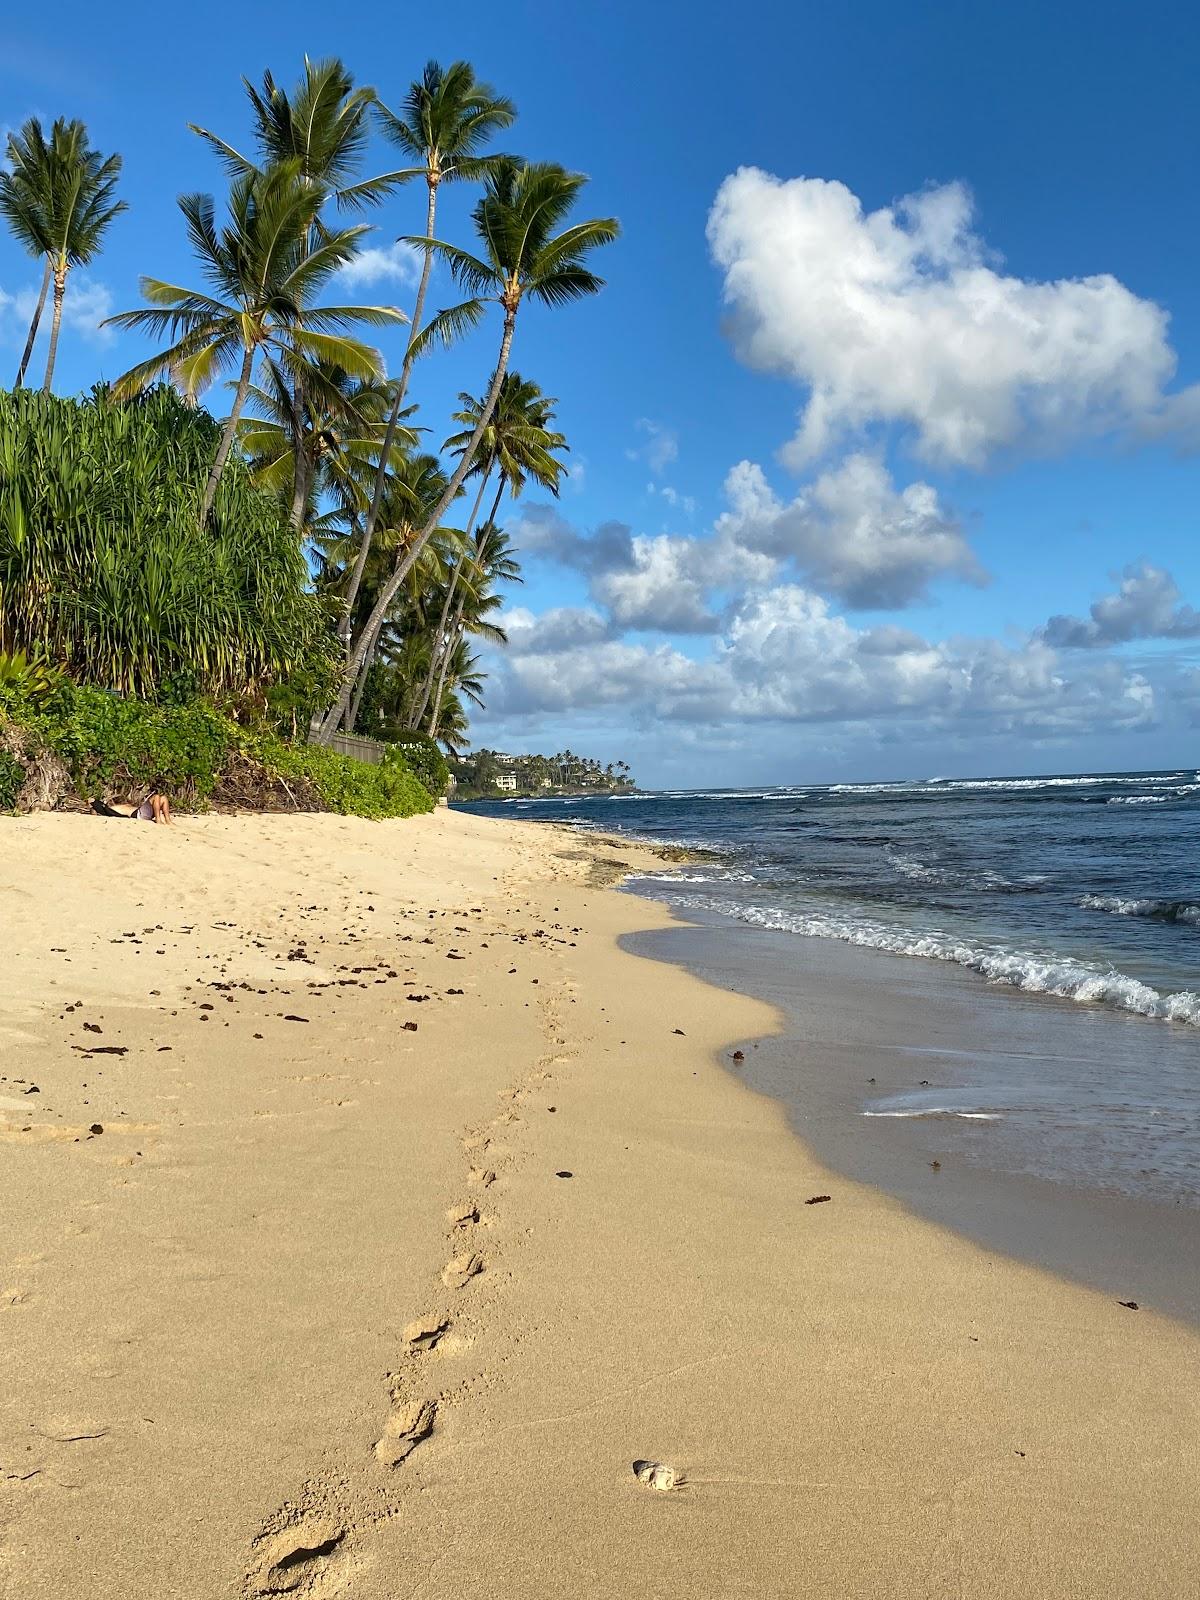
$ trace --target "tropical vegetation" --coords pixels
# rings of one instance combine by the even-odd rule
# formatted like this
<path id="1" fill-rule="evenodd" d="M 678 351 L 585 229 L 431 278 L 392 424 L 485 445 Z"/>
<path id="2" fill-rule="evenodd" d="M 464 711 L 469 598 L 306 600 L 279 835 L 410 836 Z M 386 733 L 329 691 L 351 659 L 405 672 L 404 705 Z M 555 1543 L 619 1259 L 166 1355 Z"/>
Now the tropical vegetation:
<path id="1" fill-rule="evenodd" d="M 378 773 L 420 771 L 432 793 L 449 778 L 439 747 L 459 757 L 469 742 L 468 715 L 487 692 L 482 645 L 503 645 L 502 591 L 520 580 L 519 559 L 503 517 L 529 483 L 557 494 L 568 450 L 549 395 L 510 365 L 520 317 L 530 302 L 553 312 L 600 289 L 592 258 L 619 233 L 615 219 L 577 216 L 587 179 L 552 162 L 528 162 L 495 146 L 516 122 L 516 107 L 461 62 L 428 65 L 391 105 L 338 61 L 305 61 L 297 84 L 245 80 L 251 136 L 245 144 L 194 126 L 220 165 L 224 192 L 182 194 L 178 209 L 196 269 L 181 283 L 148 274 L 141 279 L 142 304 L 107 319 L 152 347 L 114 382 L 73 400 L 51 393 L 69 271 L 93 261 L 122 211 L 119 156 L 96 152 L 82 123 L 59 118 L 47 132 L 35 117 L 10 134 L 0 182 L 0 213 L 20 246 L 42 263 L 42 285 L 12 392 L 0 392 L 0 690 L 32 726 L 31 674 L 57 673 L 72 690 L 123 698 L 139 728 L 193 709 L 222 723 L 221 758 L 181 779 L 199 799 L 218 789 L 223 760 L 261 738 L 320 762 L 316 749 L 359 732 L 392 747 Z M 363 303 L 345 289 L 383 208 L 402 203 L 413 185 L 423 189 L 423 232 L 396 229 L 416 278 L 411 306 Z M 443 424 L 421 411 L 421 363 L 494 323 L 478 383 Z M 469 241 L 443 238 L 438 199 L 448 185 L 476 189 Z M 22 388 L 52 290 L 44 394 Z M 391 375 L 373 338 L 386 328 L 405 328 L 400 369 Z M 365 170 L 373 132 L 400 160 Z M 85 785 L 110 768 L 81 762 L 72 767 Z M 449 303 L 430 310 L 433 286 L 452 287 Z M 286 777 L 276 746 L 264 769 Z M 321 785 L 293 763 L 296 781 Z"/>
<path id="2" fill-rule="evenodd" d="M 579 755 L 568 749 L 553 755 L 530 754 L 514 755 L 481 748 L 468 756 L 453 760 L 450 767 L 457 783 L 456 794 L 463 799 L 494 798 L 498 796 L 551 797 L 558 794 L 619 793 L 634 790 L 635 783 L 628 764 L 622 760 L 602 766 L 596 759 Z"/>

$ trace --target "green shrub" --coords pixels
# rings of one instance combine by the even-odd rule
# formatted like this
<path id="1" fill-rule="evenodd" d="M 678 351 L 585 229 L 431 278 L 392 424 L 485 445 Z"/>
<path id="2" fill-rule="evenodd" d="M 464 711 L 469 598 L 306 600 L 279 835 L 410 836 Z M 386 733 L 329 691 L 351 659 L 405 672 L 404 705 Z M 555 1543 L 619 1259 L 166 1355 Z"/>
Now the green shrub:
<path id="1" fill-rule="evenodd" d="M 202 807 L 221 791 L 222 780 L 236 768 L 235 798 L 245 804 L 270 803 L 272 787 L 280 781 L 302 787 L 302 800 L 321 809 L 373 818 L 406 816 L 433 809 L 434 799 L 398 752 L 388 763 L 375 766 L 321 748 L 287 742 L 274 733 L 241 728 L 203 700 L 177 705 L 150 703 L 64 682 L 48 697 L 32 701 L 22 687 L 0 685 L 0 721 L 9 720 L 62 760 L 80 797 L 91 799 L 113 791 L 132 797 L 157 788 L 182 807 Z M 13 756 L 0 763 L 0 809 L 12 809 L 25 772 Z"/>
<path id="2" fill-rule="evenodd" d="M 64 761 L 80 794 L 87 799 L 115 789 L 130 793 L 158 788 L 186 803 L 204 802 L 210 795 L 237 736 L 237 728 L 204 703 L 181 706 L 161 706 L 77 686 L 47 710 L 35 706 L 16 716 Z"/>
<path id="3" fill-rule="evenodd" d="M 393 734 L 384 757 L 385 766 L 392 760 L 401 760 L 417 777 L 425 788 L 434 796 L 445 795 L 449 782 L 449 769 L 438 743 L 427 734 L 413 729 Z"/>
<path id="4" fill-rule="evenodd" d="M 7 751 L 0 750 L 0 813 L 15 810 L 17 799 L 25 780 L 25 768 L 19 760 Z"/>
<path id="5" fill-rule="evenodd" d="M 435 800 L 402 759 L 378 765 L 362 762 L 319 746 L 290 744 L 268 735 L 256 740 L 252 752 L 274 775 L 308 780 L 328 810 L 378 819 L 411 815 L 431 810 Z"/>

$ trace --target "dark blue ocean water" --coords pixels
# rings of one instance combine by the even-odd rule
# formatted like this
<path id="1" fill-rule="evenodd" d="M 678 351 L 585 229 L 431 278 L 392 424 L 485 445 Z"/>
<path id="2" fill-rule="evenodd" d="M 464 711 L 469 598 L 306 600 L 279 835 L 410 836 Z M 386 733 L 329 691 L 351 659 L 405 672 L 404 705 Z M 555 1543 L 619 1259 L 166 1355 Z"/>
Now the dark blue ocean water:
<path id="1" fill-rule="evenodd" d="M 1167 1026 L 1200 1027 L 1200 772 L 1181 771 L 668 792 L 564 800 L 502 801 L 473 808 L 501 815 L 566 822 L 585 829 L 703 847 L 721 857 L 653 880 L 654 893 L 676 905 L 803 937 L 830 939 L 970 968 L 993 984 L 1143 1015 Z"/>

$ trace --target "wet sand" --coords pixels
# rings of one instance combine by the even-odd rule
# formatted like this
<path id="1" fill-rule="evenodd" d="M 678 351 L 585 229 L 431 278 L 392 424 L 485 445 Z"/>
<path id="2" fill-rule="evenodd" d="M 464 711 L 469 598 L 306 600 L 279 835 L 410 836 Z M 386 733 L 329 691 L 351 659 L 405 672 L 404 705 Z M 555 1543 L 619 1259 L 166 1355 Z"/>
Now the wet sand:
<path id="1" fill-rule="evenodd" d="M 1110 1055 L 1124 1030 L 1159 1030 L 1163 1024 L 988 986 L 970 971 L 817 939 L 804 939 L 709 919 L 629 937 L 626 947 L 650 959 L 683 965 L 711 984 L 763 998 L 781 1013 L 778 1034 L 738 1042 L 745 1058 L 736 1070 L 748 1085 L 782 1102 L 794 1130 L 840 1173 L 886 1190 L 921 1216 L 964 1233 L 990 1249 L 1043 1267 L 1122 1300 L 1134 1300 L 1200 1326 L 1200 1207 L 1106 1188 L 1088 1162 L 1090 1130 L 1051 1128 L 1031 1150 L 998 1121 L 863 1115 L 882 1103 L 1004 1103 L 996 1084 L 1004 1075 L 1003 1051 L 1020 1052 L 1022 1070 L 1058 1085 L 1076 1063 L 1096 1079 L 1106 1074 L 1098 1033 Z"/>
<path id="2" fill-rule="evenodd" d="M 640 856 L 548 829 L 445 813 L 389 825 L 326 817 L 188 818 L 174 831 L 55 816 L 0 822 L 0 914 L 12 937 L 0 973 L 0 1351 L 0 1591 L 7 1600 L 210 1600 L 286 1594 L 380 1600 L 489 1596 L 828 1597 L 1182 1595 L 1195 1576 L 1200 1339 L 1190 1328 L 984 1248 L 818 1162 L 780 1108 L 726 1071 L 732 1042 L 779 1031 L 776 1010 L 619 948 L 634 930 L 670 927 L 662 908 L 605 887 Z M 631 1464 L 644 1457 L 674 1466 L 685 1481 L 665 1494 L 639 1483 Z"/>

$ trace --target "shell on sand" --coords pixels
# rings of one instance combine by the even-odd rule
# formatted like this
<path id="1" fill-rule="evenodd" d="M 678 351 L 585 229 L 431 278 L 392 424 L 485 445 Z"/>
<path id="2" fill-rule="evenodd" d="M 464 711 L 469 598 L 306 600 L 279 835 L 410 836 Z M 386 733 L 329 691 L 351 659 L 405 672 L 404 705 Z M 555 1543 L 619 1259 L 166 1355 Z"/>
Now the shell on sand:
<path id="1" fill-rule="evenodd" d="M 673 1466 L 646 1460 L 638 1460 L 633 1463 L 633 1470 L 640 1483 L 656 1491 L 667 1492 L 676 1488 L 681 1481 L 681 1477 Z"/>

